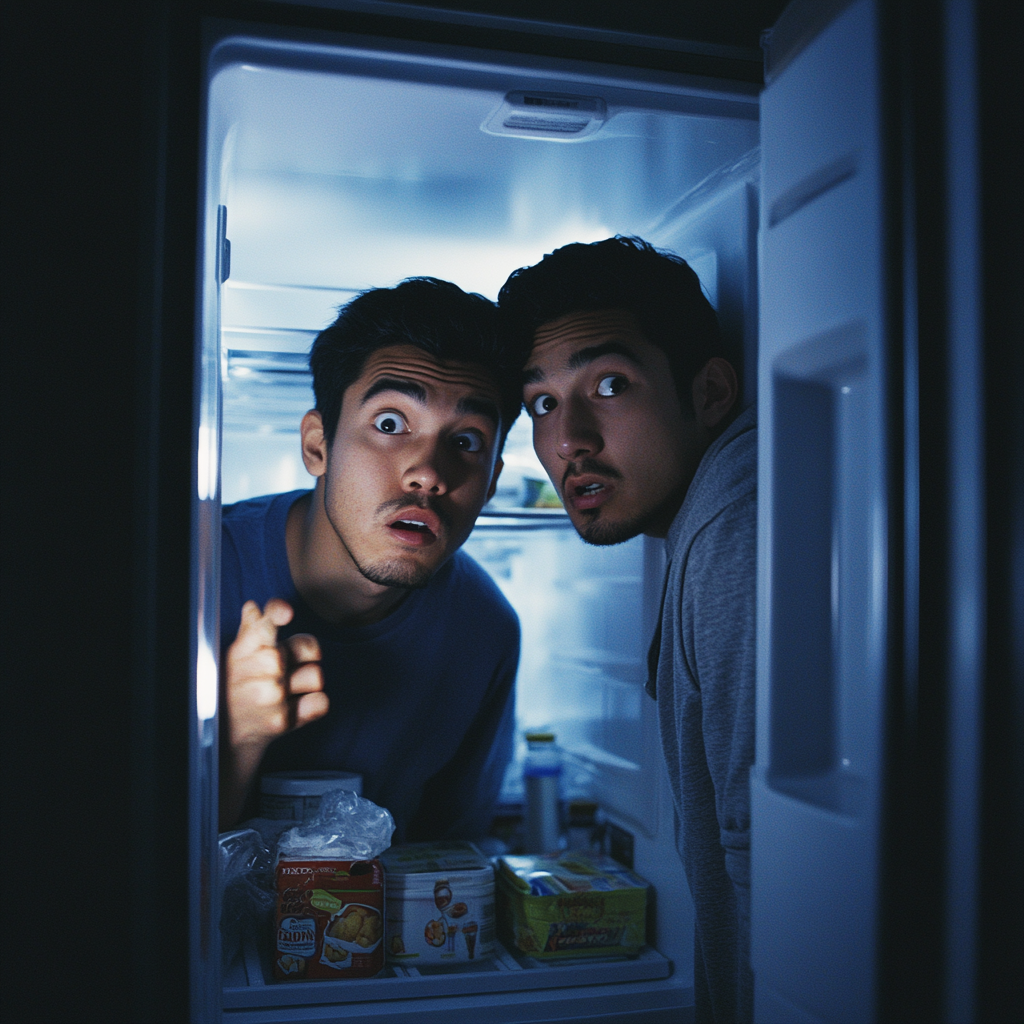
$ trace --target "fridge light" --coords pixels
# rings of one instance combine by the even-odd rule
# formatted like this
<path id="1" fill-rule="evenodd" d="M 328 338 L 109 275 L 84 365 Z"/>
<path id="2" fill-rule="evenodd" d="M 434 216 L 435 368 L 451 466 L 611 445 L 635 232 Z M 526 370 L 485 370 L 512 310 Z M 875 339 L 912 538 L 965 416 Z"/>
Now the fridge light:
<path id="1" fill-rule="evenodd" d="M 197 484 L 198 496 L 200 500 L 211 500 L 216 496 L 217 492 L 219 470 L 217 452 L 217 432 L 208 425 L 200 424 L 198 434 L 197 469 Z"/>
<path id="2" fill-rule="evenodd" d="M 201 636 L 199 642 L 196 670 L 196 700 L 197 714 L 200 721 L 204 722 L 212 719 L 216 716 L 218 700 L 218 671 L 216 661 L 210 648 L 205 639 Z"/>
<path id="3" fill-rule="evenodd" d="M 487 134 L 567 142 L 579 141 L 593 136 L 604 126 L 608 116 L 606 102 L 599 97 L 539 92 L 508 92 L 497 109 L 492 112 L 480 127 Z"/>

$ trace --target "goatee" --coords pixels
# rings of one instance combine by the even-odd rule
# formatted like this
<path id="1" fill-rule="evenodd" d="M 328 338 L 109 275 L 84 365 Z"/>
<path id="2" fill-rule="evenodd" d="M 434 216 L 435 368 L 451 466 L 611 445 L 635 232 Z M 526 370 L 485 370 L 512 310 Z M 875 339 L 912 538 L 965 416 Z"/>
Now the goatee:
<path id="1" fill-rule="evenodd" d="M 367 565 L 355 563 L 358 570 L 365 578 L 374 583 L 382 586 L 412 590 L 426 588 L 436 569 L 413 565 L 396 560 L 394 561 L 384 561 Z"/>

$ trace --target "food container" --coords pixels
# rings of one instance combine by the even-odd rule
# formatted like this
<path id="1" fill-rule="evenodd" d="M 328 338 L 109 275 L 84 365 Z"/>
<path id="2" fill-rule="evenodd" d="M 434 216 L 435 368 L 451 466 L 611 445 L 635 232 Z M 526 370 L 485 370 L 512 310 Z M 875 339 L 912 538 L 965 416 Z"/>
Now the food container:
<path id="1" fill-rule="evenodd" d="M 362 777 L 358 774 L 340 771 L 291 771 L 270 773 L 261 777 L 260 816 L 268 819 L 301 821 L 310 820 L 316 816 L 323 795 L 333 790 L 344 789 L 358 794 L 362 793 Z"/>
<path id="2" fill-rule="evenodd" d="M 488 860 L 472 843 L 454 841 L 395 845 L 381 855 L 388 877 L 387 932 L 387 957 L 391 963 L 446 965 L 464 963 L 489 956 L 493 952 L 494 932 L 494 872 Z"/>
<path id="3" fill-rule="evenodd" d="M 502 856 L 498 861 L 496 892 L 499 936 L 510 948 L 540 959 L 637 954 L 645 942 L 648 883 L 608 856 L 574 850 L 557 856 Z"/>
<path id="4" fill-rule="evenodd" d="M 379 860 L 318 860 L 281 857 L 276 867 L 277 907 L 274 966 L 276 980 L 293 981 L 373 977 L 384 967 L 384 868 Z"/>

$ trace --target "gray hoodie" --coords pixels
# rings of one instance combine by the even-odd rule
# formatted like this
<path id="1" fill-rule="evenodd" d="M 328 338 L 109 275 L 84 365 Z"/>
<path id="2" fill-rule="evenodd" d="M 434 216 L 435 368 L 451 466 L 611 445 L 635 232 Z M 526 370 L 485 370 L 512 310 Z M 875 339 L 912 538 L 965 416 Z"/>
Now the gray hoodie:
<path id="1" fill-rule="evenodd" d="M 744 1022 L 752 1018 L 752 977 L 749 964 L 749 771 L 754 759 L 755 618 L 757 441 L 756 410 L 753 406 L 742 413 L 707 450 L 668 533 L 666 545 L 669 562 L 656 675 L 656 695 L 662 742 L 677 811 L 677 846 L 687 874 L 696 912 L 695 977 L 697 1021 Z"/>

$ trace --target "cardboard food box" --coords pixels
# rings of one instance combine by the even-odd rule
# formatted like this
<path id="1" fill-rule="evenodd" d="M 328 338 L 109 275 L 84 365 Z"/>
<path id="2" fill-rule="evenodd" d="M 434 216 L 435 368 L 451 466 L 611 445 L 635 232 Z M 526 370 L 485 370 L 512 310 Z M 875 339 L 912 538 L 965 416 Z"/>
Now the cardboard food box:
<path id="1" fill-rule="evenodd" d="M 648 882 L 607 856 L 574 851 L 557 856 L 502 856 L 498 861 L 496 896 L 499 935 L 508 947 L 539 959 L 589 956 L 636 955 L 645 942 Z"/>
<path id="2" fill-rule="evenodd" d="M 276 980 L 297 981 L 373 977 L 384 967 L 384 870 L 379 860 L 322 860 L 306 858 L 280 858 L 276 868 L 277 890 L 274 973 Z"/>

